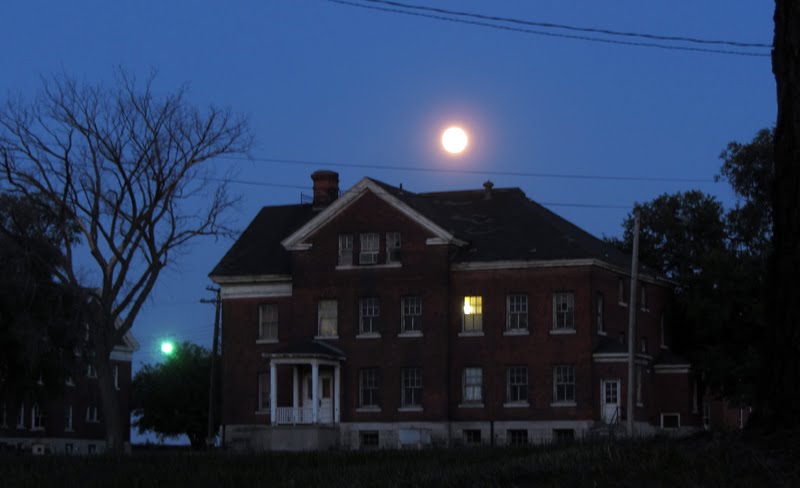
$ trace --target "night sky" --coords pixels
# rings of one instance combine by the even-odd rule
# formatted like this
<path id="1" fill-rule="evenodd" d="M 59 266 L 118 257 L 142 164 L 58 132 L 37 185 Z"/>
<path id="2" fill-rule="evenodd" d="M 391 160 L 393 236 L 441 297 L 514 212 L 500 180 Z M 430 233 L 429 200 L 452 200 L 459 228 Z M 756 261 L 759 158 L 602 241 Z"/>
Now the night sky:
<path id="1" fill-rule="evenodd" d="M 164 94 L 188 82 L 191 102 L 199 106 L 222 105 L 249 116 L 255 140 L 251 161 L 224 159 L 213 161 L 219 172 L 234 168 L 238 179 L 269 185 L 233 185 L 243 200 L 233 216 L 242 230 L 263 205 L 299 203 L 301 193 L 310 194 L 310 174 L 317 169 L 337 170 L 344 190 L 366 175 L 414 191 L 477 189 L 489 178 L 498 187 L 520 187 L 529 196 L 597 236 L 621 234 L 621 222 L 634 202 L 648 201 L 662 193 L 698 188 L 719 197 L 727 206 L 734 202 L 727 184 L 712 181 L 720 166 L 719 154 L 730 140 L 749 141 L 758 129 L 773 125 L 777 109 L 769 56 L 754 57 L 621 45 L 519 32 L 371 10 L 323 0 L 213 1 L 4 1 L 1 10 L 0 93 L 34 96 L 41 76 L 62 72 L 89 82 L 111 82 L 116 65 L 142 78 L 156 69 L 156 87 Z M 534 21 L 613 30 L 770 44 L 773 30 L 772 2 L 688 1 L 455 1 L 413 0 L 424 5 Z M 135 356 L 135 366 L 159 360 L 158 340 L 163 337 L 210 345 L 214 307 L 197 303 L 208 296 L 208 273 L 233 242 L 209 239 L 196 242 L 161 278 L 152 299 L 132 329 L 143 347 Z M 449 124 L 460 124 L 470 133 L 471 144 L 464 156 L 448 156 L 439 148 L 439 134 Z M 641 181 L 540 176 L 547 175 L 650 177 L 685 181 Z M 601 37 L 597 34 L 505 23 L 512 27 L 572 36 Z M 769 54 L 769 49 L 674 43 L 678 46 Z M 646 39 L 602 36 L 626 42 L 666 42 Z M 420 172 L 382 167 L 426 169 Z M 290 164 L 265 160 L 295 160 Z"/>

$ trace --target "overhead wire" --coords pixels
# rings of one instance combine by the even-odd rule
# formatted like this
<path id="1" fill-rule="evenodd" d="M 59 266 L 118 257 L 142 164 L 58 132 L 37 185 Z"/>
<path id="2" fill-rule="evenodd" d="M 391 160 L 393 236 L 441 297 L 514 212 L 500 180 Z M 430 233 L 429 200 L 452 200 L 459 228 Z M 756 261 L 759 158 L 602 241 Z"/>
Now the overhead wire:
<path id="1" fill-rule="evenodd" d="M 464 24 L 547 37 L 560 38 L 599 43 L 643 47 L 670 50 L 718 54 L 751 57 L 771 57 L 770 53 L 763 53 L 696 47 L 662 44 L 651 42 L 629 41 L 543 31 L 492 23 L 479 20 L 471 20 L 430 13 L 406 10 L 399 8 L 387 7 L 366 4 L 348 0 L 325 0 L 332 3 L 376 11 L 426 18 L 448 22 Z"/>

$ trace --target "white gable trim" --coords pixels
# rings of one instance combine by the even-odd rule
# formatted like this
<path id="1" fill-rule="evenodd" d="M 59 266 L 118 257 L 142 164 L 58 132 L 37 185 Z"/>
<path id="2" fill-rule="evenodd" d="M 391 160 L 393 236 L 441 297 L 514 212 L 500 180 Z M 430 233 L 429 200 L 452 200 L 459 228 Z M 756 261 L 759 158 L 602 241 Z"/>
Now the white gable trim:
<path id="1" fill-rule="evenodd" d="M 463 246 L 465 242 L 455 238 L 453 235 L 395 197 L 369 178 L 365 177 L 303 226 L 285 239 L 280 243 L 288 250 L 293 251 L 310 249 L 311 244 L 304 241 L 341 213 L 368 191 L 374 194 L 430 232 L 439 240 Z"/>
<path id="2" fill-rule="evenodd" d="M 257 298 L 267 298 L 288 297 L 292 296 L 292 282 L 285 282 L 283 283 L 264 283 L 244 284 L 228 285 L 222 286 L 220 295 L 222 299 Z"/>

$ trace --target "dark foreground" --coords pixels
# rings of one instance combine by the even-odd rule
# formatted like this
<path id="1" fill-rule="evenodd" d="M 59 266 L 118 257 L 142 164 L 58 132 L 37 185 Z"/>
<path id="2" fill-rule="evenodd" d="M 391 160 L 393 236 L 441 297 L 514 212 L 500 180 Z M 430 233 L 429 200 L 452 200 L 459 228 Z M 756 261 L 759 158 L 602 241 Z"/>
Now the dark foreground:
<path id="1" fill-rule="evenodd" d="M 759 447 L 737 440 L 703 440 L 676 441 L 654 440 L 588 444 L 554 445 L 525 448 L 486 448 L 412 451 L 285 453 L 238 455 L 229 453 L 145 452 L 126 457 L 0 456 L 0 486 L 18 487 L 33 486 L 130 487 L 160 486 L 285 487 L 472 487 L 611 486 L 634 487 L 681 486 L 800 486 L 799 463 L 788 449 Z"/>

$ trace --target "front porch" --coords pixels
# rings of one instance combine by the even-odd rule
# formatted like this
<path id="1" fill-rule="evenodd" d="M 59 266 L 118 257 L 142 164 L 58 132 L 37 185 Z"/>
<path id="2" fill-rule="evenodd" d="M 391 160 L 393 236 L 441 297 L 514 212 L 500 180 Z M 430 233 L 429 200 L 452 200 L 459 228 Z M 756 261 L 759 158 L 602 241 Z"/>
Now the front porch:
<path id="1" fill-rule="evenodd" d="M 269 361 L 270 371 L 270 422 L 271 426 L 291 426 L 306 425 L 337 426 L 340 420 L 341 384 L 341 363 L 345 358 L 343 352 L 328 344 L 316 341 L 309 343 L 290 346 L 266 355 Z M 292 387 L 292 406 L 279 406 L 278 389 L 278 368 L 291 367 Z"/>

